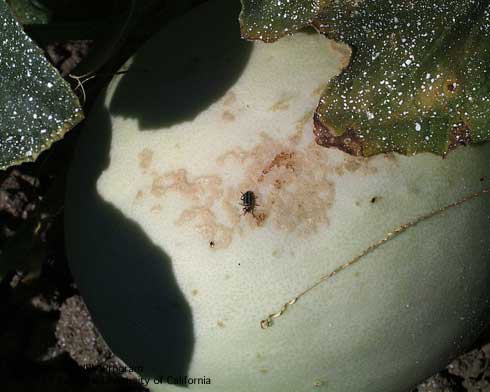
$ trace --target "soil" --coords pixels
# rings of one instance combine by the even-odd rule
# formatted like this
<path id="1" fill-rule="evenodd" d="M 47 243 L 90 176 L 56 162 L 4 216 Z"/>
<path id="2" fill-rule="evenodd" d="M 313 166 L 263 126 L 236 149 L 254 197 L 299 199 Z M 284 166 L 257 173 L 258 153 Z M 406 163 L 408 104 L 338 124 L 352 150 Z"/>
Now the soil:
<path id="1" fill-rule="evenodd" d="M 63 206 L 64 179 L 79 126 L 33 163 L 24 164 L 0 173 L 0 266 L 9 271 L 0 283 L 0 374 L 2 381 L 2 391 L 6 392 L 47 390 L 54 391 L 118 391 L 147 391 L 132 373 L 114 371 L 126 367 L 111 351 L 97 331 L 70 274 L 64 249 Z M 482 337 L 473 350 L 450 363 L 447 368 L 421 384 L 410 392 L 479 392 L 490 391 L 490 338 Z M 48 43 L 44 48 L 47 55 L 64 76 L 69 75 L 97 43 L 89 40 Z M 145 19 L 145 29 L 134 29 L 138 32 L 117 52 L 117 59 L 109 63 L 102 72 L 113 73 L 133 49 L 146 39 L 158 26 L 160 14 L 151 9 L 153 15 L 152 24 Z M 97 92 L 108 78 L 86 85 L 87 99 L 85 103 L 87 109 Z"/>

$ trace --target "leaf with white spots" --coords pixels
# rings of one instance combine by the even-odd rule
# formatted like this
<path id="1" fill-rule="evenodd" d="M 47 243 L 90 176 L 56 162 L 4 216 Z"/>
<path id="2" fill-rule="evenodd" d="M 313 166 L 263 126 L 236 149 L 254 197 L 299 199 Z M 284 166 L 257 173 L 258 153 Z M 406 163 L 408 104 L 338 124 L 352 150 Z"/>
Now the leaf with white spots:
<path id="1" fill-rule="evenodd" d="M 5 1 L 0 1 L 0 16 L 2 27 L 0 37 L 0 169 L 4 169 L 10 166 L 34 159 L 55 141 L 61 139 L 66 132 L 83 119 L 83 114 L 77 98 L 73 93 L 69 85 L 61 78 L 56 70 L 48 62 L 41 51 L 26 35 L 12 16 Z"/>
<path id="2" fill-rule="evenodd" d="M 326 146 L 334 146 L 355 155 L 369 156 L 378 153 L 394 151 L 407 154 L 431 152 L 443 155 L 460 144 L 481 143 L 490 138 L 490 2 L 481 0 L 415 0 L 395 3 L 390 0 L 338 0 L 324 3 L 310 23 L 328 37 L 346 43 L 355 49 L 349 66 L 328 84 L 315 114 L 315 132 L 319 143 Z"/>
<path id="3" fill-rule="evenodd" d="M 9 7 L 16 18 L 17 21 L 24 25 L 35 24 L 46 24 L 50 22 L 51 16 L 51 12 L 45 7 L 43 3 L 35 0 L 6 0 Z"/>
<path id="4" fill-rule="evenodd" d="M 318 0 L 242 0 L 242 11 L 240 15 L 241 31 L 242 37 L 248 39 L 259 39 L 265 42 L 272 42 L 287 34 L 293 33 L 299 29 L 311 23 L 320 10 L 320 4 Z"/>

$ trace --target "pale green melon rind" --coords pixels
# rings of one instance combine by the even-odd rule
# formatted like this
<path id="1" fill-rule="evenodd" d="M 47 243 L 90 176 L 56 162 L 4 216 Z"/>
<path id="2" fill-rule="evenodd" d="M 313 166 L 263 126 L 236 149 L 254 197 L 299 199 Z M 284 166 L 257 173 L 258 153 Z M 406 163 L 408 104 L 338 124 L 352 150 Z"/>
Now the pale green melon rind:
<path id="1" fill-rule="evenodd" d="M 306 88 L 308 81 L 302 75 L 322 80 L 325 71 L 315 73 L 316 64 L 303 62 L 305 48 L 324 45 L 316 36 L 299 35 L 265 47 L 259 44 L 249 47 L 237 74 L 197 111 L 187 110 L 187 121 L 176 121 L 159 129 L 146 112 L 123 112 L 115 102 L 125 100 L 127 109 L 142 98 L 136 88 L 127 96 L 122 82 L 134 87 L 139 79 L 144 92 L 151 82 L 130 72 L 113 83 L 103 105 L 102 99 L 89 120 L 71 169 L 66 205 L 67 249 L 74 277 L 99 329 L 113 350 L 132 366 L 143 366 L 149 375 L 168 374 L 211 378 L 212 384 L 194 390 L 213 391 L 303 391 L 320 390 L 337 391 L 403 391 L 445 365 L 449 358 L 466 349 L 487 323 L 489 277 L 487 232 L 490 207 L 486 194 L 433 217 L 404 232 L 329 281 L 304 296 L 267 330 L 260 329 L 260 320 L 326 273 L 354 256 L 398 226 L 484 188 L 489 162 L 489 145 L 456 150 L 444 159 L 432 155 L 376 157 L 363 161 L 359 170 L 329 173 L 329 181 L 335 182 L 335 196 L 325 224 L 306 236 L 294 230 L 281 232 L 268 220 L 262 228 L 252 228 L 241 219 L 242 235 L 236 233 L 229 247 L 213 251 L 191 225 L 175 226 L 175 220 L 186 204 L 171 195 L 161 198 L 162 210 L 156 214 L 150 212 L 154 198 L 134 199 L 139 189 L 147 191 L 152 170 L 163 172 L 185 166 L 191 179 L 207 173 L 220 173 L 224 186 L 241 182 L 250 162 L 232 171 L 215 164 L 215 158 L 235 145 L 247 151 L 260 143 L 260 132 L 265 129 L 276 142 L 285 145 L 296 127 L 289 122 L 314 107 L 316 98 L 303 93 L 287 110 L 271 114 L 265 110 L 283 92 Z M 217 121 L 229 90 L 235 91 L 244 114 L 232 124 Z M 137 156 L 144 147 L 154 151 L 153 163 L 144 174 Z M 331 49 L 314 61 L 339 64 L 341 59 Z M 335 150 L 325 151 L 329 164 L 347 159 L 347 155 Z M 264 82 L 255 69 L 270 60 L 270 72 Z M 300 59 L 291 56 L 285 64 L 280 55 L 290 46 L 289 53 L 302 53 Z M 290 85 L 276 82 L 289 65 Z M 180 387 L 151 385 L 151 390 L 176 390 Z M 218 202 L 213 211 L 220 220 L 225 218 Z M 193 79 L 173 77 L 187 87 Z M 173 86 L 162 71 L 162 86 Z M 298 156 L 305 152 L 305 145 L 294 146 Z M 267 199 L 267 189 L 258 188 L 263 199 Z M 217 2 L 207 10 L 210 14 L 221 5 Z M 314 158 L 305 154 L 304 164 L 310 164 Z M 311 131 L 305 131 L 304 138 L 312 140 Z M 182 26 L 176 25 L 163 40 Z"/>

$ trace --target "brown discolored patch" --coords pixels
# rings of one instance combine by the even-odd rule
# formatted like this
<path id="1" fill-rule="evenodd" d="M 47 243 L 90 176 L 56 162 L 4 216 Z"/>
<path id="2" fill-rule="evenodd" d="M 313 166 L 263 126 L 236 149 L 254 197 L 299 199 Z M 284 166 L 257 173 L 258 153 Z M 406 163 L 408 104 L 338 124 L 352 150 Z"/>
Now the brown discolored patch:
<path id="1" fill-rule="evenodd" d="M 288 97 L 281 99 L 274 104 L 268 109 L 273 112 L 284 111 L 288 109 L 289 109 L 289 103 L 292 99 L 294 97 Z"/>
<path id="2" fill-rule="evenodd" d="M 184 204 L 175 221 L 176 226 L 190 225 L 203 239 L 207 249 L 219 250 L 228 247 L 236 234 L 243 235 L 252 230 L 259 229 L 267 221 L 273 230 L 294 232 L 301 236 L 316 232 L 319 227 L 328 225 L 328 213 L 335 197 L 335 184 L 330 178 L 338 174 L 339 167 L 344 172 L 369 169 L 365 159 L 342 155 L 342 159 L 335 158 L 329 163 L 329 151 L 310 141 L 311 134 L 303 133 L 302 128 L 311 118 L 307 112 L 296 126 L 298 133 L 285 140 L 277 140 L 262 132 L 256 144 L 248 150 L 240 147 L 232 148 L 216 158 L 216 164 L 221 167 L 218 172 L 233 172 L 239 175 L 234 177 L 236 182 L 225 186 L 220 174 L 193 177 L 184 169 L 165 172 L 148 166 L 147 176 L 149 181 L 148 189 L 144 190 L 148 197 L 159 198 L 158 203 L 152 204 L 165 206 L 163 199 L 171 196 L 176 197 Z M 243 215 L 241 200 L 242 193 L 251 190 L 258 195 L 260 207 L 251 214 Z M 306 147 L 303 142 L 306 137 L 307 141 Z"/>
<path id="3" fill-rule="evenodd" d="M 399 165 L 399 161 L 395 153 L 393 152 L 386 152 L 388 153 L 384 153 L 383 156 L 385 160 L 390 162 L 393 163 L 397 164 L 397 166 Z"/>
<path id="4" fill-rule="evenodd" d="M 138 154 L 139 166 L 142 170 L 146 170 L 151 166 L 153 158 L 153 151 L 147 148 L 145 148 Z"/>
<path id="5" fill-rule="evenodd" d="M 223 104 L 225 106 L 230 106 L 236 102 L 236 95 L 234 92 L 230 91 L 231 92 L 228 92 L 224 99 Z"/>
<path id="6" fill-rule="evenodd" d="M 162 209 L 161 205 L 159 204 L 155 204 L 157 205 L 153 205 L 150 209 L 151 212 L 156 213 L 160 212 Z"/>
<path id="7" fill-rule="evenodd" d="M 144 196 L 144 192 L 140 190 L 136 193 L 135 199 L 137 200 L 141 200 Z"/>
<path id="8" fill-rule="evenodd" d="M 164 182 L 164 176 L 159 175 L 155 175 L 152 182 L 150 190 L 150 192 L 153 196 L 157 197 L 161 197 L 165 194 L 165 190 L 166 188 Z"/>
<path id="9" fill-rule="evenodd" d="M 359 157 L 355 157 L 348 155 L 346 155 L 343 161 L 336 165 L 334 169 L 335 173 L 340 176 L 350 173 L 356 172 L 360 170 L 366 175 L 373 174 L 377 172 L 377 168 L 369 165 L 367 158 Z"/>
<path id="10" fill-rule="evenodd" d="M 334 134 L 332 127 L 321 121 L 318 113 L 315 113 L 314 118 L 314 133 L 316 137 L 315 140 L 318 145 L 325 147 L 334 147 L 355 156 L 363 156 L 363 141 L 360 136 L 355 133 L 353 129 L 348 129 L 342 134 L 338 136 Z"/>
<path id="11" fill-rule="evenodd" d="M 310 121 L 311 123 L 313 118 L 314 112 L 314 110 L 309 110 L 311 111 L 307 111 L 296 123 L 295 127 L 297 131 L 300 130 L 304 130 L 304 128 Z"/>
<path id="12" fill-rule="evenodd" d="M 239 203 L 241 192 L 251 189 L 257 190 L 260 195 L 260 208 L 255 212 L 256 217 L 246 216 L 243 220 L 249 228 L 259 228 L 263 223 L 264 218 L 268 220 L 274 230 L 285 231 L 294 231 L 303 236 L 317 230 L 319 225 L 328 224 L 327 214 L 335 195 L 335 188 L 332 182 L 328 180 L 329 174 L 334 174 L 334 166 L 327 164 L 327 151 L 311 142 L 308 147 L 299 149 L 294 146 L 291 141 L 279 142 L 265 134 L 261 134 L 261 142 L 249 150 L 229 151 L 217 159 L 218 164 L 242 165 L 244 181 L 226 189 L 224 198 L 234 209 L 231 213 L 240 216 L 241 211 Z M 240 233 L 244 226 L 240 225 L 236 228 Z"/>
<path id="13" fill-rule="evenodd" d="M 209 208 L 201 207 L 195 207 L 184 210 L 177 221 L 176 224 L 180 226 L 192 222 L 194 223 L 194 227 L 198 233 L 202 235 L 205 238 L 212 238 L 210 242 L 214 243 L 213 249 L 220 249 L 228 247 L 231 243 L 233 231 L 232 228 L 219 223 L 213 213 Z"/>
<path id="14" fill-rule="evenodd" d="M 222 117 L 223 121 L 227 122 L 231 122 L 235 121 L 236 118 L 234 114 L 231 112 L 227 110 L 225 110 L 222 115 Z"/>
<path id="15" fill-rule="evenodd" d="M 276 179 L 273 184 L 273 185 L 276 189 L 280 189 L 283 185 L 284 184 L 283 180 L 279 179 Z"/>
<path id="16" fill-rule="evenodd" d="M 240 221 L 240 214 L 237 214 L 236 207 L 235 203 L 232 204 L 230 201 L 234 198 L 234 194 L 229 190 L 225 191 L 225 196 L 222 202 L 222 208 L 223 210 L 226 214 L 229 221 L 231 225 L 236 227 L 239 225 Z"/>
<path id="17" fill-rule="evenodd" d="M 191 292 L 191 293 L 193 296 L 197 296 L 198 294 L 198 289 L 193 289 Z"/>
<path id="18" fill-rule="evenodd" d="M 265 175 L 266 175 L 275 167 L 285 167 L 286 169 L 294 171 L 294 152 L 281 152 L 275 156 L 272 160 L 262 171 L 262 173 L 257 180 L 258 182 L 262 182 Z"/>
<path id="19" fill-rule="evenodd" d="M 362 163 L 361 159 L 354 157 L 348 157 L 344 160 L 344 164 L 343 167 L 349 172 L 355 172 L 361 168 L 362 164 Z"/>
<path id="20" fill-rule="evenodd" d="M 261 374 L 267 374 L 269 371 L 269 369 L 265 368 L 260 368 L 259 371 Z"/>
<path id="21" fill-rule="evenodd" d="M 342 70 L 346 68 L 349 65 L 352 53 L 352 49 L 346 44 L 334 41 L 335 40 L 328 40 L 331 49 L 336 52 L 340 55 L 340 66 Z"/>
<path id="22" fill-rule="evenodd" d="M 218 321 L 217 322 L 218 327 L 223 328 L 225 327 L 225 325 L 223 321 L 220 320 Z"/>
<path id="23" fill-rule="evenodd" d="M 150 191 L 153 196 L 157 197 L 161 197 L 170 192 L 174 192 L 200 206 L 211 206 L 221 195 L 221 184 L 222 180 L 217 176 L 204 176 L 198 177 L 192 180 L 188 178 L 187 170 L 182 169 L 162 174 L 155 172 L 152 175 L 153 179 Z"/>
<path id="24" fill-rule="evenodd" d="M 223 192 L 221 182 L 221 178 L 217 176 L 202 176 L 192 179 L 184 168 L 179 170 L 163 173 L 155 170 L 150 173 L 151 178 L 150 193 L 152 196 L 160 199 L 172 193 L 176 194 L 190 204 L 189 208 L 184 209 L 175 223 L 178 225 L 193 223 L 196 230 L 207 242 L 211 248 L 216 249 L 225 248 L 231 243 L 232 235 L 232 229 L 224 224 L 219 223 L 211 208 L 222 196 Z M 162 205 L 158 204 L 151 208 L 152 211 L 159 211 Z"/>
<path id="25" fill-rule="evenodd" d="M 471 130 L 467 124 L 463 122 L 454 127 L 449 137 L 449 142 L 448 149 L 451 150 L 463 145 L 464 147 L 472 142 Z"/>
<path id="26" fill-rule="evenodd" d="M 267 216 L 264 212 L 260 212 L 253 215 L 253 216 L 258 227 L 262 226 L 265 221 L 267 217 Z"/>
<path id="27" fill-rule="evenodd" d="M 288 138 L 289 142 L 294 146 L 298 145 L 302 138 L 304 133 L 304 129 L 307 124 L 312 122 L 314 112 L 313 110 L 307 112 L 296 122 L 295 126 L 296 132 Z"/>
<path id="28" fill-rule="evenodd" d="M 327 85 L 328 84 L 323 83 L 322 84 L 318 86 L 315 90 L 312 91 L 311 95 L 314 97 L 319 97 L 325 89 Z"/>
<path id="29" fill-rule="evenodd" d="M 242 165 L 245 161 L 245 160 L 249 158 L 249 154 L 244 150 L 239 147 L 238 148 L 231 150 L 220 156 L 216 160 L 219 165 L 223 165 L 225 164 L 227 160 L 238 160 Z"/>

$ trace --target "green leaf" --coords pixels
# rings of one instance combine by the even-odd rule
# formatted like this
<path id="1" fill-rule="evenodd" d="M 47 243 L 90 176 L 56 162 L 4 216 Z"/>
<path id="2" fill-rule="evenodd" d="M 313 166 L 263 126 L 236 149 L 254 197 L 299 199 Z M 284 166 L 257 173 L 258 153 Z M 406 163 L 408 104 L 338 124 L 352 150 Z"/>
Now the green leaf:
<path id="1" fill-rule="evenodd" d="M 322 5 L 311 23 L 326 36 L 346 43 L 354 49 L 351 62 L 344 72 L 328 84 L 315 114 L 315 132 L 319 143 L 326 146 L 334 146 L 355 155 L 371 156 L 378 153 L 394 151 L 407 154 L 431 152 L 443 155 L 460 144 L 481 143 L 490 138 L 490 2 L 481 0 L 416 0 L 393 3 L 389 0 L 371 0 L 349 1 L 332 0 Z M 244 24 L 242 32 L 249 27 Z"/>
<path id="2" fill-rule="evenodd" d="M 77 98 L 73 93 L 69 85 L 61 78 L 56 70 L 48 62 L 41 51 L 25 34 L 10 13 L 5 1 L 0 1 L 0 16 L 2 27 L 0 40 L 0 169 L 4 169 L 10 166 L 26 161 L 34 160 L 42 151 L 50 147 L 53 142 L 62 138 L 65 133 L 83 119 L 83 113 Z"/>
<path id="3" fill-rule="evenodd" d="M 51 17 L 51 14 L 48 9 L 45 8 L 44 5 L 35 0 L 7 0 L 7 2 L 14 15 L 16 16 L 17 21 L 24 25 L 29 24 L 44 24 L 48 23 Z"/>
<path id="4" fill-rule="evenodd" d="M 242 11 L 240 15 L 240 20 L 242 36 L 247 39 L 259 39 L 265 42 L 272 42 L 287 34 L 290 34 L 311 23 L 320 10 L 319 0 L 242 0 Z"/>

